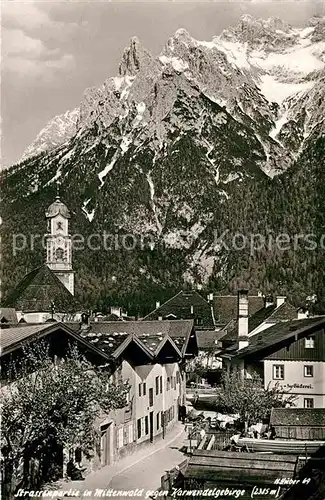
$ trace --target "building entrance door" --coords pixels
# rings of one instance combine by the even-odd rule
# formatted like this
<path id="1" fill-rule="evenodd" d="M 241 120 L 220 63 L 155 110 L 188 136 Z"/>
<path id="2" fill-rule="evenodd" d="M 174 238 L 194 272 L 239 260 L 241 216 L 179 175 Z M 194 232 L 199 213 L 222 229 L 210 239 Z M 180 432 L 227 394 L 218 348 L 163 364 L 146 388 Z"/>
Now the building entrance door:
<path id="1" fill-rule="evenodd" d="M 113 438 L 112 429 L 112 423 L 107 423 L 109 424 L 102 425 L 100 429 L 101 431 L 101 465 L 103 466 L 110 465 L 112 462 L 113 456 L 113 449 L 112 436 Z"/>

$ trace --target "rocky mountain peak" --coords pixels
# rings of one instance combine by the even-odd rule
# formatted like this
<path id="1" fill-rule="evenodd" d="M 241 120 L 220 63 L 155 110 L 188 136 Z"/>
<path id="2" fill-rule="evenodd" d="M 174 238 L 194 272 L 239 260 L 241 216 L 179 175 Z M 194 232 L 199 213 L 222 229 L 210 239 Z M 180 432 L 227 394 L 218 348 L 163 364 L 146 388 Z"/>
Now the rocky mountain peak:
<path id="1" fill-rule="evenodd" d="M 243 15 L 236 26 L 223 31 L 220 38 L 223 40 L 243 43 L 247 43 L 248 47 L 255 49 L 262 49 L 273 50 L 278 47 L 282 48 L 287 47 L 294 43 L 298 35 L 289 24 L 276 17 L 272 17 L 266 20 L 255 18 L 250 15 Z"/>
<path id="2" fill-rule="evenodd" d="M 20 161 L 24 161 L 30 157 L 35 156 L 41 153 L 54 149 L 62 144 L 75 134 L 77 130 L 77 126 L 79 119 L 79 108 L 74 108 L 76 109 L 66 111 L 65 113 L 58 115 L 51 119 L 47 124 L 40 132 L 35 139 L 27 148 L 24 152 L 20 160 Z"/>
<path id="3" fill-rule="evenodd" d="M 124 49 L 119 67 L 119 76 L 135 76 L 138 72 L 142 66 L 148 64 L 152 59 L 150 52 L 145 49 L 137 37 L 132 37 L 129 46 Z"/>

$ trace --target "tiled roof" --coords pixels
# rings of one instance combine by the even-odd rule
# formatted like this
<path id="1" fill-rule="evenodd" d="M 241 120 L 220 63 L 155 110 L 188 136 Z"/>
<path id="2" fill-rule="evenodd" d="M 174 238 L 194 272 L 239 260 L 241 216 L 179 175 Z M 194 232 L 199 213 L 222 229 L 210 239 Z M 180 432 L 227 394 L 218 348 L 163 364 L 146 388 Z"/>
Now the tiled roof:
<path id="1" fill-rule="evenodd" d="M 111 334 L 107 333 L 95 332 L 91 329 L 90 331 L 85 331 L 81 333 L 82 337 L 86 339 L 89 343 L 95 346 L 100 350 L 104 352 L 109 355 L 112 355 L 121 345 L 129 336 L 129 334 L 120 332 L 122 333 L 115 332 Z"/>
<path id="2" fill-rule="evenodd" d="M 198 346 L 199 350 L 203 350 L 212 348 L 216 348 L 217 350 L 217 345 L 216 343 L 225 335 L 225 331 L 221 330 L 220 331 L 208 330 L 204 330 L 200 331 L 196 332 Z"/>
<path id="3" fill-rule="evenodd" d="M 96 348 L 98 346 L 92 346 L 86 339 L 82 338 L 79 334 L 72 330 L 63 323 L 56 322 L 54 323 L 47 323 L 30 325 L 26 324 L 21 326 L 5 328 L 1 331 L 0 340 L 1 356 L 11 352 L 17 348 L 23 343 L 44 337 L 48 334 L 59 331 L 61 336 L 62 333 L 72 337 L 78 342 L 80 343 L 97 356 L 103 357 L 103 361 L 108 361 L 109 359 L 106 354 L 101 352 Z"/>
<path id="4" fill-rule="evenodd" d="M 189 340 L 193 327 L 193 320 L 176 320 L 170 321 L 164 320 L 162 321 L 133 321 L 123 322 L 119 321 L 115 322 L 93 322 L 87 327 L 83 327 L 81 334 L 100 349 L 104 350 L 108 353 L 113 353 L 123 342 L 130 335 L 136 336 L 152 353 L 167 334 L 172 339 L 178 349 L 183 352 Z M 76 328 L 77 324 L 74 325 L 69 323 L 70 327 Z"/>
<path id="5" fill-rule="evenodd" d="M 15 309 L 13 308 L 2 308 L 4 307 L 0 308 L 0 322 L 3 323 L 9 323 L 14 324 L 18 323 L 17 314 Z"/>
<path id="6" fill-rule="evenodd" d="M 213 306 L 215 319 L 217 323 L 221 323 L 226 324 L 232 320 L 236 320 L 238 315 L 238 299 L 237 295 L 229 295 L 225 296 L 219 295 L 213 295 Z M 260 309 L 264 308 L 264 298 L 261 296 L 252 296 L 248 295 L 249 307 L 249 314 L 252 315 L 256 313 Z"/>
<path id="7" fill-rule="evenodd" d="M 270 424 L 276 426 L 304 426 L 319 427 L 317 426 L 325 427 L 325 409 L 318 408 L 314 409 L 288 408 L 275 408 L 271 410 Z"/>
<path id="8" fill-rule="evenodd" d="M 306 336 L 311 331 L 317 330 L 318 327 L 325 327 L 325 316 L 321 316 L 317 317 L 298 320 L 280 322 L 261 332 L 251 337 L 249 346 L 235 353 L 239 357 L 245 357 L 250 355 L 254 355 L 258 353 L 262 354 L 261 351 L 265 351 L 271 347 L 275 348 L 284 341 L 301 334 Z M 234 354 L 237 348 L 233 347 L 225 351 L 225 355 L 228 352 Z"/>
<path id="9" fill-rule="evenodd" d="M 11 328 L 8 328 L 1 330 L 0 341 L 1 351 L 32 336 L 40 332 L 49 328 L 49 325 L 44 323 L 44 324 L 31 325 L 25 324 L 23 326 Z"/>
<path id="10" fill-rule="evenodd" d="M 180 292 L 150 313 L 143 319 L 144 321 L 151 320 L 156 320 L 160 317 L 168 319 L 168 315 L 172 315 L 177 319 L 188 319 L 201 320 L 201 324 L 197 323 L 200 326 L 207 328 L 214 328 L 214 321 L 211 306 L 197 291 L 180 291 Z M 193 314 L 191 311 L 191 305 L 193 309 Z"/>
<path id="11" fill-rule="evenodd" d="M 77 301 L 52 271 L 45 264 L 40 267 L 35 269 L 26 275 L 13 291 L 12 291 L 4 302 L 4 307 L 13 307 L 17 310 L 21 310 L 25 312 L 51 312 L 51 303 L 55 303 L 55 309 L 57 312 L 76 311 L 78 307 Z"/>
<path id="12" fill-rule="evenodd" d="M 274 310 L 274 312 L 269 316 L 269 320 L 271 320 L 282 321 L 293 320 L 297 318 L 297 308 L 287 301 L 284 302 L 284 303 Z"/>
<path id="13" fill-rule="evenodd" d="M 277 308 L 275 304 L 263 308 L 259 310 L 249 317 L 248 324 L 248 333 L 252 332 L 260 325 L 265 321 L 274 322 L 293 320 L 297 317 L 297 313 L 296 309 L 293 305 L 286 301 Z M 232 341 L 236 341 L 238 337 L 238 321 L 236 320 L 233 328 L 229 330 L 222 340 L 228 342 Z"/>

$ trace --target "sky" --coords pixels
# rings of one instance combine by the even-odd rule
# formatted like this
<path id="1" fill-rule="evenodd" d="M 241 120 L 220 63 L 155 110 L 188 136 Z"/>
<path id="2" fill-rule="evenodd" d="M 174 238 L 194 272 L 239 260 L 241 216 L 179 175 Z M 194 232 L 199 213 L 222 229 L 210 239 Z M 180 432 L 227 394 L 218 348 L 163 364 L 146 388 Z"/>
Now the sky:
<path id="1" fill-rule="evenodd" d="M 224 29 L 237 23 L 244 13 L 263 18 L 277 16 L 295 26 L 303 26 L 312 15 L 324 15 L 324 1 L 288 0 L 250 0 L 222 2 L 218 0 L 194 1 L 135 1 L 129 2 L 121 1 L 29 1 L 3 0 L 1 10 L 1 89 L 2 119 L 1 142 L 2 166 L 8 166 L 18 161 L 27 147 L 52 117 L 79 106 L 86 88 L 101 85 L 107 78 L 117 75 L 119 62 L 124 48 L 128 45 L 132 36 L 137 36 L 146 48 L 154 54 L 159 54 L 167 40 L 178 28 L 185 28 L 195 39 L 210 40 Z"/>

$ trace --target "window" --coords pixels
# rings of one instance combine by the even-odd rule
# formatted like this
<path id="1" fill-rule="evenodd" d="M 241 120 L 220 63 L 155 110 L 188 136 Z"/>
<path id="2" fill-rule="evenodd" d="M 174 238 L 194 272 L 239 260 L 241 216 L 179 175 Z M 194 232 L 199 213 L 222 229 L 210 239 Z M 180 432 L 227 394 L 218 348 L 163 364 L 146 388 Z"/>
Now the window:
<path id="1" fill-rule="evenodd" d="M 313 377 L 314 373 L 313 372 L 313 365 L 305 365 L 304 368 L 304 377 Z"/>
<path id="2" fill-rule="evenodd" d="M 124 446 L 126 446 L 128 444 L 129 440 L 129 431 L 128 426 L 124 426 L 123 441 Z"/>
<path id="3" fill-rule="evenodd" d="M 159 392 L 159 378 L 158 375 L 155 379 L 156 393 L 157 396 Z"/>
<path id="4" fill-rule="evenodd" d="M 273 379 L 278 380 L 283 380 L 284 378 L 284 365 L 273 365 Z"/>
<path id="5" fill-rule="evenodd" d="M 64 250 L 61 248 L 57 248 L 55 253 L 57 260 L 63 260 L 64 258 Z"/>
<path id="6" fill-rule="evenodd" d="M 143 394 L 145 397 L 146 393 L 146 383 L 143 383 Z"/>
<path id="7" fill-rule="evenodd" d="M 167 377 L 167 392 L 170 388 L 170 377 Z"/>
<path id="8" fill-rule="evenodd" d="M 156 416 L 157 427 L 157 431 L 159 429 L 160 425 L 160 413 L 158 412 Z"/>
<path id="9" fill-rule="evenodd" d="M 127 406 L 130 402 L 130 392 L 126 393 L 125 398 L 126 396 L 126 404 Z"/>
<path id="10" fill-rule="evenodd" d="M 138 419 L 137 422 L 137 436 L 139 440 L 141 437 L 141 419 Z"/>
<path id="11" fill-rule="evenodd" d="M 57 224 L 57 230 L 63 230 L 63 226 L 61 221 L 58 221 Z"/>
<path id="12" fill-rule="evenodd" d="M 119 448 L 123 447 L 123 439 L 124 435 L 123 428 L 122 426 L 119 430 L 118 428 L 117 441 L 117 447 Z"/>
<path id="13" fill-rule="evenodd" d="M 178 370 L 176 373 L 176 383 L 179 384 L 180 382 L 180 373 Z"/>
<path id="14" fill-rule="evenodd" d="M 139 389 L 139 397 L 141 397 L 141 382 L 138 387 Z"/>
<path id="15" fill-rule="evenodd" d="M 162 377 L 161 375 L 159 380 L 160 384 L 160 393 L 162 393 Z"/>
<path id="16" fill-rule="evenodd" d="M 149 406 L 152 407 L 153 405 L 153 388 L 150 388 L 149 391 Z"/>
<path id="17" fill-rule="evenodd" d="M 305 348 L 314 348 L 315 346 L 315 341 L 314 337 L 310 336 L 305 338 Z"/>
<path id="18" fill-rule="evenodd" d="M 312 398 L 304 398 L 304 408 L 306 408 L 311 409 L 309 408 L 314 408 L 314 399 Z"/>
<path id="19" fill-rule="evenodd" d="M 128 427 L 128 442 L 130 445 L 133 441 L 133 423 L 130 423 Z"/>
<path id="20" fill-rule="evenodd" d="M 145 434 L 147 435 L 149 431 L 149 427 L 148 422 L 149 424 L 148 420 L 148 416 L 145 416 Z"/>

